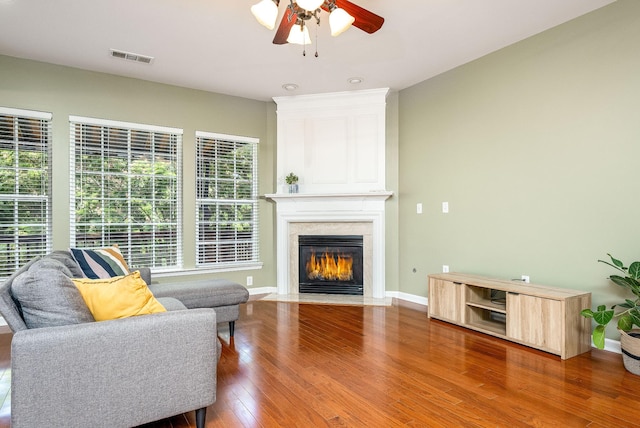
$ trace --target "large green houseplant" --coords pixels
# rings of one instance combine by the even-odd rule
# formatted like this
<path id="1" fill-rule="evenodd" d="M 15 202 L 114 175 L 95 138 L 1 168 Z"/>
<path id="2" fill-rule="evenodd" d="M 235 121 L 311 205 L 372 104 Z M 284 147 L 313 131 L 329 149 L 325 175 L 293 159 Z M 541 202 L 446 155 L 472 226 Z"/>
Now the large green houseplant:
<path id="1" fill-rule="evenodd" d="M 600 349 L 604 348 L 606 326 L 614 319 L 618 319 L 617 325 L 619 329 L 626 332 L 632 329 L 634 325 L 640 328 L 640 261 L 635 261 L 626 268 L 622 261 L 616 259 L 609 254 L 608 255 L 611 261 L 599 260 L 597 261 L 607 264 L 625 275 L 610 275 L 609 279 L 615 284 L 630 291 L 635 296 L 635 300 L 627 299 L 622 303 L 615 304 L 608 310 L 605 305 L 599 305 L 595 312 L 588 308 L 581 311 L 581 315 L 585 317 L 594 319 L 597 325 L 594 329 L 592 335 L 593 341 L 595 346 Z"/>

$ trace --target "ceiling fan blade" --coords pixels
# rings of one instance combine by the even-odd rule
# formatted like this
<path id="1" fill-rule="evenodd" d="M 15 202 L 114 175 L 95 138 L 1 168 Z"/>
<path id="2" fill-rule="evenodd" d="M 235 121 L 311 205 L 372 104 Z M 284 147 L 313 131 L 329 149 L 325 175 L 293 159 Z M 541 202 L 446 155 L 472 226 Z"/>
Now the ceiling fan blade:
<path id="1" fill-rule="evenodd" d="M 295 11 L 290 8 L 288 5 L 273 40 L 273 44 L 288 44 L 287 39 L 292 28 L 295 24 L 297 19 L 297 15 Z"/>
<path id="2" fill-rule="evenodd" d="M 336 6 L 344 10 L 356 19 L 352 25 L 370 34 L 375 32 L 381 28 L 384 22 L 384 18 L 357 5 L 346 0 L 335 0 Z M 324 10 L 328 11 L 328 9 L 323 5 Z"/>

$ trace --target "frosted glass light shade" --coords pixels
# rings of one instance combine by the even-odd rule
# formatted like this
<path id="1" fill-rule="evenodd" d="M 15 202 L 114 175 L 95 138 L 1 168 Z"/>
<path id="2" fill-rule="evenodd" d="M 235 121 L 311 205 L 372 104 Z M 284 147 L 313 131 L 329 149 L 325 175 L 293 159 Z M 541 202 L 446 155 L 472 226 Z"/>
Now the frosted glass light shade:
<path id="1" fill-rule="evenodd" d="M 319 8 L 324 2 L 324 0 L 297 0 L 296 2 L 299 6 L 308 11 L 312 12 Z"/>
<path id="2" fill-rule="evenodd" d="M 278 8 L 273 0 L 263 0 L 256 4 L 251 7 L 251 11 L 254 16 L 258 22 L 266 27 L 270 30 L 274 29 L 278 13 Z"/>
<path id="3" fill-rule="evenodd" d="M 311 40 L 309 34 L 307 26 L 294 25 L 291 29 L 288 37 L 286 42 L 290 43 L 302 45 L 306 45 L 311 44 Z"/>
<path id="4" fill-rule="evenodd" d="M 355 18 L 347 13 L 344 9 L 336 8 L 331 13 L 329 17 L 329 22 L 331 31 L 331 35 L 335 37 L 347 30 L 352 24 L 355 20 Z"/>

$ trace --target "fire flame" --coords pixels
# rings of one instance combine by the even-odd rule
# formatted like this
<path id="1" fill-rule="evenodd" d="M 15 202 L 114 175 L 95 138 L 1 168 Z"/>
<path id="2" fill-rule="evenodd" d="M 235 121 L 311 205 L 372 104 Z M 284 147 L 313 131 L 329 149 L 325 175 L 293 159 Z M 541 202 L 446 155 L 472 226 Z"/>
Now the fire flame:
<path id="1" fill-rule="evenodd" d="M 309 259 L 306 264 L 307 277 L 312 280 L 345 281 L 349 281 L 353 279 L 353 257 L 350 255 L 339 254 L 335 256 L 326 251 L 322 256 L 316 257 L 315 251 L 312 251 Z"/>

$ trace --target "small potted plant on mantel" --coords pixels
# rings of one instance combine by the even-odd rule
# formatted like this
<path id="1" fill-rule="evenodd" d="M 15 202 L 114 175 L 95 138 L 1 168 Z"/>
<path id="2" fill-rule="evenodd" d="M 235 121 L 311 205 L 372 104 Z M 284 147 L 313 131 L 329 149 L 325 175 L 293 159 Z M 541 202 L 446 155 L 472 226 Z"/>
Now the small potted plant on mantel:
<path id="1" fill-rule="evenodd" d="M 630 291 L 636 297 L 632 300 L 627 298 L 623 303 L 616 304 L 607 309 L 605 305 L 599 305 L 595 312 L 588 308 L 581 311 L 581 315 L 587 318 L 592 318 L 597 324 L 592 333 L 594 345 L 600 349 L 604 348 L 606 326 L 614 319 L 618 319 L 617 327 L 621 335 L 621 347 L 625 368 L 632 373 L 640 376 L 640 330 L 632 328 L 635 326 L 640 328 L 640 261 L 635 261 L 626 268 L 622 261 L 616 259 L 609 254 L 611 261 L 597 260 L 616 269 L 625 275 L 610 275 L 609 279 L 615 284 Z"/>
<path id="2" fill-rule="evenodd" d="M 290 172 L 285 178 L 285 180 L 288 185 L 289 193 L 298 193 L 298 181 L 299 179 L 297 175 L 292 172 Z"/>

